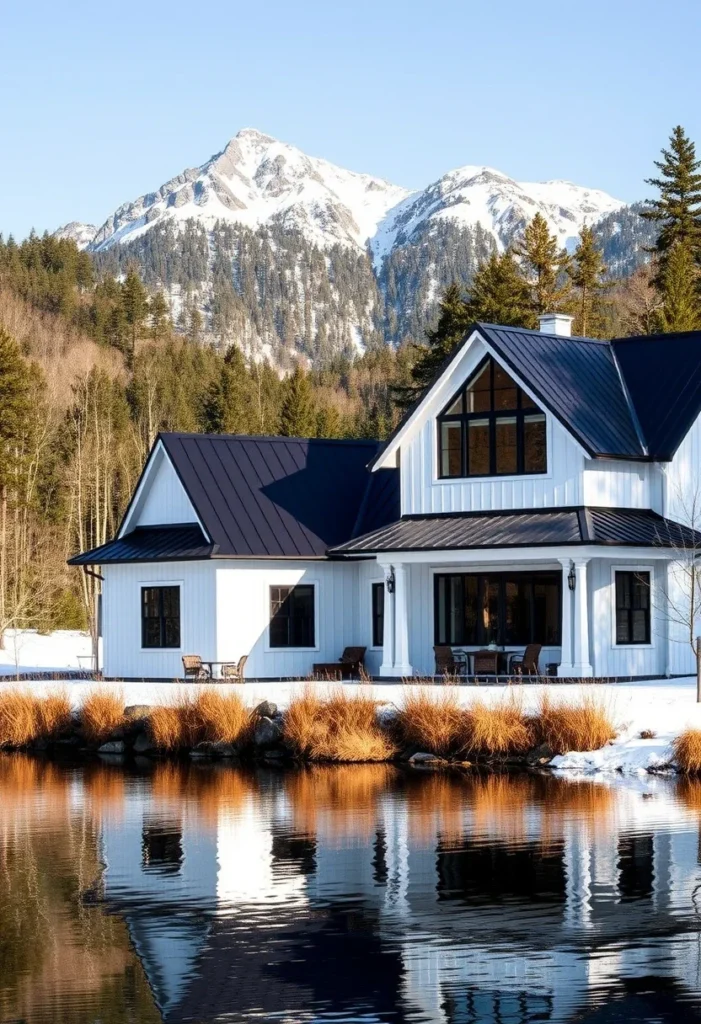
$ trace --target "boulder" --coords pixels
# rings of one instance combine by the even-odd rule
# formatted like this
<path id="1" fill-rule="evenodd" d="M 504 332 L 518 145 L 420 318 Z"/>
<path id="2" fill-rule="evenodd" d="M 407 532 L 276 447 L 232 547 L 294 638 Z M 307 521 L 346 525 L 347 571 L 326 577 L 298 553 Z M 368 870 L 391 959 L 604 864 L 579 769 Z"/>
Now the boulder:
<path id="1" fill-rule="evenodd" d="M 254 740 L 256 747 L 263 748 L 273 746 L 279 743 L 282 738 L 282 730 L 280 725 L 268 717 L 259 717 L 255 727 Z"/>
<path id="2" fill-rule="evenodd" d="M 526 756 L 526 763 L 533 766 L 546 764 L 550 762 L 555 755 L 553 750 L 548 745 L 544 743 L 528 752 Z"/>
<path id="3" fill-rule="evenodd" d="M 125 751 L 125 744 L 123 740 L 111 740 L 102 744 L 98 749 L 99 754 L 115 754 L 122 755 Z"/>
<path id="4" fill-rule="evenodd" d="M 133 746 L 134 753 L 138 755 L 141 754 L 148 754 L 156 751 L 157 748 L 150 736 L 145 732 L 140 732 L 136 737 Z"/>
<path id="5" fill-rule="evenodd" d="M 149 717 L 152 711 L 152 707 L 144 704 L 136 704 L 132 705 L 126 706 L 124 710 L 124 717 L 126 721 L 137 721 L 145 719 Z"/>
<path id="6" fill-rule="evenodd" d="M 441 761 L 441 759 L 434 754 L 420 751 L 411 755 L 409 759 L 409 763 L 414 764 L 424 764 Z"/>
<path id="7" fill-rule="evenodd" d="M 211 758 L 216 757 L 215 744 L 209 741 L 202 741 L 189 751 L 189 757 L 192 759 L 198 759 Z"/>
<path id="8" fill-rule="evenodd" d="M 253 714 L 261 718 L 265 718 L 274 719 L 278 712 L 278 708 L 276 704 L 267 700 L 264 700 L 255 708 Z"/>
<path id="9" fill-rule="evenodd" d="M 237 756 L 237 750 L 234 745 L 223 741 L 217 741 L 212 744 L 213 755 L 222 758 L 231 758 Z"/>

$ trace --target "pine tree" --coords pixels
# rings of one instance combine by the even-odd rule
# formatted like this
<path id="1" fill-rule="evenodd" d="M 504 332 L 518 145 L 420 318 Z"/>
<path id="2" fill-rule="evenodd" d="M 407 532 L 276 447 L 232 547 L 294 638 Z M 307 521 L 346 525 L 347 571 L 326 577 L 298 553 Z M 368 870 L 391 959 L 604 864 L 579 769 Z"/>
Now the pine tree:
<path id="1" fill-rule="evenodd" d="M 151 335 L 154 339 L 159 340 L 165 337 L 169 332 L 171 327 L 169 315 L 169 309 L 168 304 L 162 292 L 158 291 L 150 299 L 148 308 L 150 323 L 150 329 Z"/>
<path id="2" fill-rule="evenodd" d="M 532 304 L 529 285 L 522 273 L 511 251 L 508 250 L 501 255 L 494 253 L 482 264 L 475 275 L 465 306 L 468 321 L 483 321 L 508 326 L 515 326 L 533 328 L 537 323 Z"/>
<path id="3" fill-rule="evenodd" d="M 689 139 L 681 126 L 676 126 L 670 136 L 669 148 L 662 148 L 662 159 L 654 162 L 660 173 L 659 177 L 647 178 L 646 183 L 659 190 L 659 197 L 648 201 L 645 208 L 641 213 L 644 218 L 659 224 L 660 229 L 656 244 L 652 250 L 658 254 L 658 283 L 661 283 L 667 255 L 677 240 L 687 245 L 695 260 L 699 261 L 701 249 L 701 162 L 696 158 L 695 145 Z"/>
<path id="4" fill-rule="evenodd" d="M 569 291 L 569 282 L 564 273 L 568 264 L 568 254 L 559 248 L 557 238 L 550 232 L 545 218 L 538 212 L 526 226 L 521 239 L 514 248 L 514 252 L 521 260 L 521 268 L 527 278 L 531 291 L 531 301 L 535 313 L 539 314 L 558 311 L 566 302 Z"/>
<path id="5" fill-rule="evenodd" d="M 665 333 L 697 330 L 701 328 L 701 312 L 698 290 L 698 271 L 689 245 L 677 240 L 668 252 L 660 277 L 660 289 L 663 299 L 663 304 L 657 315 L 657 329 Z"/>
<path id="6" fill-rule="evenodd" d="M 316 414 L 313 391 L 307 374 L 298 362 L 294 371 L 284 383 L 280 417 L 279 434 L 283 436 L 296 437 L 314 437 L 316 426 Z"/>
<path id="7" fill-rule="evenodd" d="M 133 362 L 137 338 L 143 326 L 148 310 L 147 293 L 134 266 L 130 266 L 121 290 L 121 302 L 125 320 L 129 328 L 129 340 L 130 346 L 129 353 L 130 361 Z"/>
<path id="8" fill-rule="evenodd" d="M 231 346 L 227 352 L 219 374 L 210 385 L 205 398 L 203 408 L 203 427 L 206 432 L 215 433 L 249 434 L 253 425 L 253 411 L 251 382 L 243 355 L 235 346 Z"/>
<path id="9" fill-rule="evenodd" d="M 574 304 L 575 316 L 574 331 L 576 335 L 596 337 L 601 336 L 604 325 L 604 312 L 602 299 L 609 286 L 605 279 L 607 270 L 600 250 L 597 245 L 594 233 L 591 227 L 584 226 L 580 233 L 579 242 L 569 265 L 568 272 L 573 285 L 577 291 Z"/>
<path id="10" fill-rule="evenodd" d="M 393 400 L 399 407 L 407 407 L 413 403 L 432 382 L 439 369 L 465 335 L 471 323 L 471 319 L 457 284 L 453 282 L 447 288 L 440 302 L 438 322 L 434 329 L 426 332 L 428 346 L 420 348 L 420 353 L 411 369 L 411 382 L 407 385 L 395 385 L 391 390 Z"/>

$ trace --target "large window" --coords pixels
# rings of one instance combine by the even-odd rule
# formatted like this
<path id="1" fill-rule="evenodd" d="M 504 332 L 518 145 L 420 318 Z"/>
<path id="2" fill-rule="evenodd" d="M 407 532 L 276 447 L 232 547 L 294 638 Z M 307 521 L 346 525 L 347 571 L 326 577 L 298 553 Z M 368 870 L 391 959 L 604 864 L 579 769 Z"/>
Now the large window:
<path id="1" fill-rule="evenodd" d="M 384 611 L 385 583 L 372 583 L 372 647 L 383 647 L 384 637 Z"/>
<path id="2" fill-rule="evenodd" d="M 492 642 L 502 645 L 524 645 L 532 642 L 556 646 L 561 643 L 561 572 L 530 572 L 525 573 L 475 574 L 438 574 L 434 577 L 435 643 L 441 645 L 483 646 Z"/>
<path id="3" fill-rule="evenodd" d="M 161 587 L 141 587 L 142 648 L 180 648 L 180 586 L 163 586 Z"/>
<path id="4" fill-rule="evenodd" d="M 650 572 L 615 571 L 616 618 L 616 645 L 650 644 Z"/>
<path id="5" fill-rule="evenodd" d="M 546 435 L 546 418 L 529 396 L 517 385 L 501 366 L 490 357 L 484 361 L 473 376 L 438 417 L 439 478 L 451 478 L 545 473 L 547 468 Z"/>
<path id="6" fill-rule="evenodd" d="M 298 585 L 296 586 L 271 586 L 270 591 L 270 647 L 275 648 L 313 648 L 315 644 L 314 601 L 314 585 Z"/>

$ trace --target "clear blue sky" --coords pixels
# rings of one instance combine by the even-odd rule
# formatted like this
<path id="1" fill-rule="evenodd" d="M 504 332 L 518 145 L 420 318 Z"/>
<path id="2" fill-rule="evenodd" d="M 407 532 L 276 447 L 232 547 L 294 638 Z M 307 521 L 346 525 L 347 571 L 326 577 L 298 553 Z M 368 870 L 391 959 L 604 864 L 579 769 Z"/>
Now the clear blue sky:
<path id="1" fill-rule="evenodd" d="M 701 3 L 693 0 L 590 0 L 585 4 L 548 0 L 433 0 L 429 4 L 408 0 L 267 0 L 191 2 L 42 0 L 4 5 L 0 70 L 0 231 L 24 237 L 33 225 L 39 232 L 73 219 L 100 223 L 120 204 L 156 187 L 186 167 L 202 163 L 242 127 L 252 126 L 346 167 L 379 175 L 409 187 L 421 187 L 455 166 L 486 162 L 521 180 L 567 178 L 631 201 L 645 194 L 643 182 L 674 124 L 682 123 L 701 148 L 699 44 Z"/>

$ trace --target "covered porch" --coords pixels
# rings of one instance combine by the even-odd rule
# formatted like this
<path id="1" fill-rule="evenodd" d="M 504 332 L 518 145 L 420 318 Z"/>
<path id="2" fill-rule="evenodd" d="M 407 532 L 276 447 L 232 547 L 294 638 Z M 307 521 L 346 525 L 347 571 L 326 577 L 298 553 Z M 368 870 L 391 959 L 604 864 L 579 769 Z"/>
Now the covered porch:
<path id="1" fill-rule="evenodd" d="M 508 678 L 514 674 L 514 659 L 522 656 L 528 645 L 539 645 L 538 660 L 540 673 L 568 677 L 591 677 L 594 673 L 590 648 L 590 587 L 588 579 L 589 557 L 554 556 L 542 550 L 530 556 L 505 549 L 454 553 L 441 552 L 383 555 L 377 558 L 385 579 L 384 641 L 379 675 L 388 679 L 441 674 L 436 662 L 435 647 L 451 648 L 461 675 L 475 676 L 475 653 L 486 651 L 494 652 L 494 668 L 476 673 L 481 677 L 494 673 Z"/>

